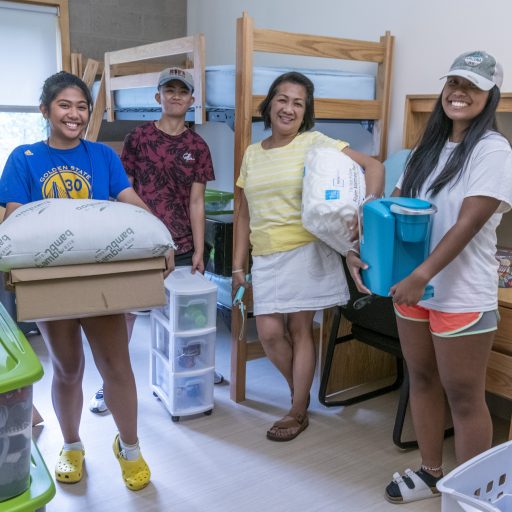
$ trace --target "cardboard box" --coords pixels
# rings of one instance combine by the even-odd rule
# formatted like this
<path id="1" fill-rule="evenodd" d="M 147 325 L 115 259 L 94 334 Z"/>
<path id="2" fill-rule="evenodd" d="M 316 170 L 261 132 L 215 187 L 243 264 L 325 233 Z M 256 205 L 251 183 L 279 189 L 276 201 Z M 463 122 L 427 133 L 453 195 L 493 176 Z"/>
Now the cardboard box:
<path id="1" fill-rule="evenodd" d="M 9 274 L 9 281 L 15 287 L 18 321 L 51 320 L 106 315 L 124 312 L 149 309 L 165 305 L 166 301 L 163 276 L 165 261 L 164 257 L 116 262 L 35 268 L 13 269 Z"/>

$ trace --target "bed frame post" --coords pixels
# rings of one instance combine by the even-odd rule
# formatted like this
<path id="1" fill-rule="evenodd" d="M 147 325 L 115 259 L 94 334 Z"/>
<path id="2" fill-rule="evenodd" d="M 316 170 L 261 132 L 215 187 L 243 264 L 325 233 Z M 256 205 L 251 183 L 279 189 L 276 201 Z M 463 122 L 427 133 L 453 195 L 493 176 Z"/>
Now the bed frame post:
<path id="1" fill-rule="evenodd" d="M 72 54 L 71 52 L 71 73 L 79 77 L 82 77 L 83 72 L 82 68 L 83 62 L 83 55 L 80 53 L 73 52 Z"/>
<path id="2" fill-rule="evenodd" d="M 104 56 L 104 78 L 106 87 L 104 97 L 105 95 L 105 106 L 107 114 L 107 122 L 113 122 L 115 119 L 113 107 L 114 106 L 113 93 L 110 87 L 111 79 L 111 70 L 110 57 L 109 52 L 106 52 Z"/>
<path id="3" fill-rule="evenodd" d="M 391 88 L 392 58 L 394 38 L 387 30 L 385 34 L 379 39 L 384 49 L 384 58 L 383 62 L 379 63 L 376 79 L 377 80 L 376 97 L 381 103 L 381 116 L 378 122 L 378 132 L 379 144 L 377 156 L 383 162 L 387 156 L 388 128 L 389 125 Z"/>
<path id="4" fill-rule="evenodd" d="M 85 67 L 82 74 L 82 79 L 89 89 L 91 89 L 94 83 L 95 78 L 98 73 L 99 65 L 99 61 L 89 58 L 86 63 Z"/>
<path id="5" fill-rule="evenodd" d="M 195 124 L 203 124 L 206 122 L 205 95 L 205 46 L 204 35 L 201 33 L 194 36 L 193 69 L 195 89 L 194 94 L 195 98 L 194 113 L 194 120 Z"/>
<path id="6" fill-rule="evenodd" d="M 92 107 L 89 122 L 83 135 L 85 139 L 92 141 L 96 141 L 98 137 L 101 124 L 105 108 L 105 101 L 104 96 L 105 86 L 104 75 L 102 75 L 98 92 L 98 96 Z M 84 58 L 82 54 L 76 53 L 71 54 L 72 73 L 80 77 L 91 91 L 96 76 L 100 67 L 100 62 L 91 58 L 87 59 L 85 67 L 83 66 Z"/>
<path id="7" fill-rule="evenodd" d="M 253 21 L 244 11 L 242 18 L 237 19 L 237 40 L 242 42 L 237 46 L 236 59 L 236 94 L 235 117 L 234 160 L 234 184 L 237 181 L 244 153 L 251 141 L 252 129 L 252 95 Z M 234 309 L 232 313 L 231 326 L 232 345 L 231 352 L 231 375 L 230 398 L 236 402 L 245 401 L 246 362 L 247 358 L 247 340 L 244 333 L 239 340 L 239 335 L 242 325 L 242 318 Z M 236 234 L 241 190 L 235 186 L 234 191 L 234 216 L 233 229 Z M 233 255 L 236 250 L 236 237 L 233 237 Z M 244 266 L 248 268 L 248 261 Z"/>
<path id="8" fill-rule="evenodd" d="M 97 97 L 93 107 L 87 128 L 85 134 L 85 139 L 92 141 L 97 141 L 105 109 L 105 70 L 101 73 L 100 85 L 97 93 Z"/>

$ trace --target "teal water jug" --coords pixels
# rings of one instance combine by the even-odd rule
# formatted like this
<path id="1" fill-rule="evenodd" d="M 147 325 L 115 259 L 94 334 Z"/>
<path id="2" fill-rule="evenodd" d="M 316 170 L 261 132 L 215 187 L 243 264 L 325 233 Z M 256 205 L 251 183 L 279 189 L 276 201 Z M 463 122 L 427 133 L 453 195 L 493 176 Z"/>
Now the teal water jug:
<path id="1" fill-rule="evenodd" d="M 361 260 L 368 264 L 368 268 L 362 271 L 362 278 L 365 285 L 374 294 L 387 297 L 392 286 L 412 273 L 429 255 L 430 235 L 433 215 L 437 210 L 434 204 L 424 200 L 413 198 L 393 197 L 380 199 L 366 203 L 363 207 L 361 224 L 360 245 Z M 432 297 L 434 293 L 433 286 L 427 285 L 422 300 Z"/>

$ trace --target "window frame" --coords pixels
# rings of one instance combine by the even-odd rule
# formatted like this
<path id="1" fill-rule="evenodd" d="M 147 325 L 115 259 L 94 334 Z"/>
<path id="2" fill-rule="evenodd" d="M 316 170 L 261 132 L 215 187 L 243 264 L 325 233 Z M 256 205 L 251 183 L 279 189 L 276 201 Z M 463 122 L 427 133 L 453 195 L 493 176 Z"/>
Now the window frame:
<path id="1" fill-rule="evenodd" d="M 64 71 L 71 72 L 71 55 L 70 42 L 69 19 L 69 15 L 68 0 L 7 0 L 13 3 L 28 4 L 56 7 L 58 11 L 59 29 L 60 33 L 62 57 L 62 66 Z"/>
<path id="2" fill-rule="evenodd" d="M 63 70 L 71 72 L 71 55 L 70 42 L 69 17 L 68 0 L 7 0 L 14 4 L 26 4 L 43 6 L 56 8 L 60 36 L 61 54 L 61 65 Z M 14 105 L 10 106 L 4 105 L 0 105 L 1 112 L 10 113 L 39 113 L 39 106 L 26 106 Z M 3 170 L 3 165 L 0 169 L 0 176 Z"/>

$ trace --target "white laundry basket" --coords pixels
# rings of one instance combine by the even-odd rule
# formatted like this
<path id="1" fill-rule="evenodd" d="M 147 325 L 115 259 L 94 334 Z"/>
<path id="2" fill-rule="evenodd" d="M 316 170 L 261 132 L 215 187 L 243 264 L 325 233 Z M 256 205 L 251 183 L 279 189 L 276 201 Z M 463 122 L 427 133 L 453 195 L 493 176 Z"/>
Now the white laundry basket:
<path id="1" fill-rule="evenodd" d="M 471 459 L 452 471 L 438 482 L 437 486 L 442 495 L 442 512 L 474 512 L 478 511 L 493 512 L 512 512 L 512 440 L 493 448 Z"/>

